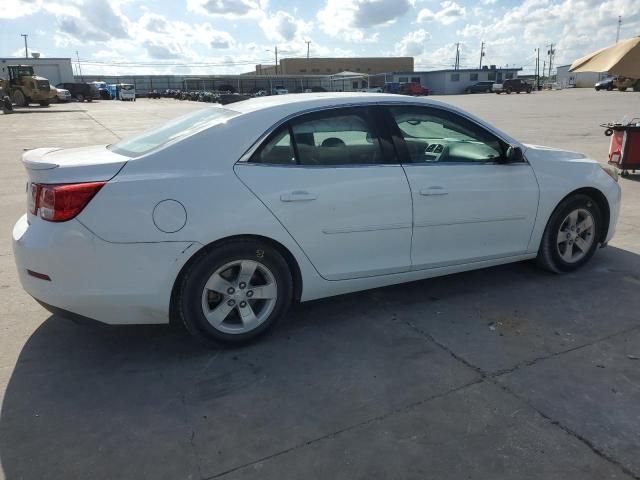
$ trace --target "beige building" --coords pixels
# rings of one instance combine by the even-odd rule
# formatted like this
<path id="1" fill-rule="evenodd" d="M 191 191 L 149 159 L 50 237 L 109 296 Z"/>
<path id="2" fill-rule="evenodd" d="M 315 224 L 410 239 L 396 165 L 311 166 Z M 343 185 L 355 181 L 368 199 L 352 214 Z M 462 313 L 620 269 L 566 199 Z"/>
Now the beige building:
<path id="1" fill-rule="evenodd" d="M 373 74 L 397 71 L 414 71 L 414 57 L 355 57 L 353 58 L 287 58 L 280 60 L 276 73 L 275 65 L 256 65 L 255 75 L 295 75 L 331 75 L 346 71 L 367 74 Z"/>

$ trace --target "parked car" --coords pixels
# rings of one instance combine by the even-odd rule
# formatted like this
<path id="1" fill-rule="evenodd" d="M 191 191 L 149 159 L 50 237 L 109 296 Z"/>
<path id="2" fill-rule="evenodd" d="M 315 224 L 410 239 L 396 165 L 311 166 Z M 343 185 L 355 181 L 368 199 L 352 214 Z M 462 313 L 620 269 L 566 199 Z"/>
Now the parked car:
<path id="1" fill-rule="evenodd" d="M 493 82 L 489 81 L 481 81 L 483 82 L 478 82 L 465 88 L 465 93 L 469 94 L 474 93 L 491 93 L 493 89 Z"/>
<path id="2" fill-rule="evenodd" d="M 429 94 L 429 90 L 425 87 L 418 83 L 405 83 L 401 85 L 399 93 L 407 95 L 421 96 L 425 96 Z"/>
<path id="3" fill-rule="evenodd" d="M 87 102 L 92 102 L 94 98 L 94 90 L 91 84 L 78 82 L 79 83 L 61 83 L 56 85 L 56 88 L 67 89 L 71 94 L 72 98 L 80 102 L 89 101 Z"/>
<path id="4" fill-rule="evenodd" d="M 117 90 L 118 94 L 117 98 L 122 101 L 136 101 L 136 93 L 135 86 L 131 84 L 126 84 L 122 83 L 117 85 Z"/>
<path id="5" fill-rule="evenodd" d="M 156 90 L 154 89 L 150 91 L 149 91 L 147 95 L 148 98 L 153 99 L 159 99 L 163 96 Z"/>
<path id="6" fill-rule="evenodd" d="M 191 334 L 208 344 L 214 342 L 243 343 L 268 331 L 294 303 L 528 259 L 553 272 L 571 272 L 583 266 L 614 235 L 622 195 L 614 168 L 573 152 L 523 144 L 484 121 L 449 104 L 414 97 L 357 92 L 254 98 L 228 106 L 207 107 L 146 133 L 110 145 L 68 149 L 42 148 L 23 152 L 22 160 L 28 176 L 28 211 L 13 227 L 13 249 L 20 280 L 25 290 L 47 308 L 63 316 L 87 317 L 110 324 L 182 322 Z"/>
<path id="7" fill-rule="evenodd" d="M 72 97 L 71 93 L 67 90 L 62 88 L 57 88 L 56 86 L 56 97 L 58 102 L 67 102 L 71 101 Z"/>
<path id="8" fill-rule="evenodd" d="M 284 95 L 289 93 L 289 90 L 283 86 L 275 86 L 272 91 L 272 95 Z"/>
<path id="9" fill-rule="evenodd" d="M 95 89 L 93 98 L 97 99 L 110 100 L 111 98 L 108 87 L 107 83 L 103 81 L 94 81 L 90 83 L 93 84 Z"/>
<path id="10" fill-rule="evenodd" d="M 499 94 L 503 92 L 507 94 L 511 94 L 513 92 L 517 93 L 526 92 L 528 95 L 533 90 L 533 86 L 529 83 L 520 79 L 508 79 L 501 83 L 493 83 L 492 89 L 495 93 Z"/>
<path id="11" fill-rule="evenodd" d="M 613 84 L 614 88 L 616 88 L 620 91 L 625 91 L 629 88 L 636 90 L 639 83 L 640 85 L 640 80 L 635 79 L 621 76 L 613 77 Z"/>

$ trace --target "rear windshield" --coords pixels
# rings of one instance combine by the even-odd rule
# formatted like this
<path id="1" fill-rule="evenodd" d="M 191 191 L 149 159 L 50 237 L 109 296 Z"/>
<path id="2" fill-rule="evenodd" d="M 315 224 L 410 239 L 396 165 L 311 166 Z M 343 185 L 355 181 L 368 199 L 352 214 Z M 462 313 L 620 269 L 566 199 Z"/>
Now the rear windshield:
<path id="1" fill-rule="evenodd" d="M 125 90 L 133 90 L 134 88 L 134 86 L 133 85 L 125 84 L 120 86 L 122 87 L 121 88 Z"/>
<path id="2" fill-rule="evenodd" d="M 218 107 L 210 107 L 192 113 L 165 124 L 158 128 L 144 133 L 140 135 L 124 139 L 108 147 L 112 152 L 129 157 L 138 157 L 157 149 L 167 144 L 181 139 L 204 130 L 212 126 L 222 123 L 235 116 L 240 114 L 235 111 Z"/>

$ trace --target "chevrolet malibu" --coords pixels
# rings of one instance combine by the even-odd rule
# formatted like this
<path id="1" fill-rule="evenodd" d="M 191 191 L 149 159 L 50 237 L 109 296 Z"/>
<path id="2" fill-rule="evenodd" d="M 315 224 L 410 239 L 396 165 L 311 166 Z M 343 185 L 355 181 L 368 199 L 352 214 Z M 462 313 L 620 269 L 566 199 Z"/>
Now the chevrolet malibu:
<path id="1" fill-rule="evenodd" d="M 243 343 L 264 333 L 283 317 L 292 303 L 529 259 L 557 274 L 581 268 L 613 236 L 620 205 L 620 192 L 615 171 L 577 153 L 521 143 L 469 113 L 433 100 L 382 94 L 315 94 L 259 98 L 200 110 L 149 132 L 111 145 L 71 149 L 41 148 L 25 152 L 22 160 L 28 175 L 28 211 L 13 228 L 13 249 L 23 289 L 53 312 L 116 324 L 183 323 L 191 334 L 205 343 Z"/>

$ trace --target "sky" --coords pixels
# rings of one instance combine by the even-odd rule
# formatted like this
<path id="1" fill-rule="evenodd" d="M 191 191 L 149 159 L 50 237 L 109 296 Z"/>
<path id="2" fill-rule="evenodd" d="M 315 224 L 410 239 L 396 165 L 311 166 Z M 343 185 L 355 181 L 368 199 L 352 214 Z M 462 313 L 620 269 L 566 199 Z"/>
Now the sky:
<path id="1" fill-rule="evenodd" d="M 552 42 L 555 46 L 554 66 L 566 64 L 592 51 L 615 43 L 619 15 L 623 16 L 620 39 L 640 35 L 640 0 L 303 0 L 178 0 L 150 2 L 139 0 L 0 0 L 0 57 L 24 56 L 24 41 L 20 34 L 28 34 L 29 51 L 38 51 L 42 57 L 79 57 L 83 74 L 223 74 L 249 72 L 258 64 L 273 64 L 275 46 L 280 58 L 306 56 L 308 44 L 311 56 L 414 56 L 416 71 L 449 68 L 454 64 L 457 42 L 460 48 L 461 68 L 474 68 L 479 65 L 481 44 L 485 43 L 484 64 L 523 67 L 524 72 L 532 72 L 535 66 L 536 48 L 540 49 L 541 65 Z"/>

